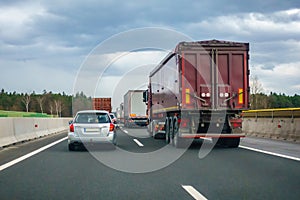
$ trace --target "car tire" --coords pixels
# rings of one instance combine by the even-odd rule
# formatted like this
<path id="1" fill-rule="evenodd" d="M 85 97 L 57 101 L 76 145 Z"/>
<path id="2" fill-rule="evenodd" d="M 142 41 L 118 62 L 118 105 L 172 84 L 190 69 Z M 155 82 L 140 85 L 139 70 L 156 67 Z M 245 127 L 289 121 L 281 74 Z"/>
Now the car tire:
<path id="1" fill-rule="evenodd" d="M 117 141 L 116 136 L 113 140 L 113 145 L 116 146 L 117 145 Z"/>
<path id="2" fill-rule="evenodd" d="M 68 147 L 69 151 L 74 151 L 75 150 L 75 146 L 71 143 L 67 145 L 69 146 Z"/>

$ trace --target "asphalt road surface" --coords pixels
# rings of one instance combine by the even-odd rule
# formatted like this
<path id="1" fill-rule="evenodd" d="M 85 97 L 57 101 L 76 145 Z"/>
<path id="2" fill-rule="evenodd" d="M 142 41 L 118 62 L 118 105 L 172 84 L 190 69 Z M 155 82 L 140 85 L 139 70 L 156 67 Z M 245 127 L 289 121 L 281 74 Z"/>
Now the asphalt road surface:
<path id="1" fill-rule="evenodd" d="M 242 140 L 240 148 L 230 149 L 231 148 L 213 147 L 209 142 L 195 141 L 186 151 L 169 146 L 166 146 L 164 140 L 155 140 L 149 137 L 145 129 L 124 129 L 118 131 L 118 144 L 116 148 L 110 145 L 81 147 L 73 152 L 69 152 L 67 146 L 66 133 L 58 134 L 25 143 L 12 146 L 0 150 L 0 199 L 300 199 L 300 163 L 296 156 L 300 154 L 299 144 L 285 142 L 275 143 L 261 139 L 250 138 Z M 183 155 L 171 163 L 165 163 L 166 157 L 178 155 Z M 268 151 L 274 152 L 275 156 L 264 153 L 252 150 L 252 148 Z M 199 158 L 199 152 L 203 152 L 206 156 Z M 43 147 L 56 141 L 59 141 L 51 146 Z M 287 158 L 278 156 L 277 153 L 284 156 L 286 152 Z M 27 154 L 39 149 L 35 154 Z M 137 161 L 129 156 L 138 157 Z M 24 155 L 23 159 L 16 160 Z M 279 145 L 278 149 L 273 145 Z M 143 169 L 148 172 L 143 173 Z"/>

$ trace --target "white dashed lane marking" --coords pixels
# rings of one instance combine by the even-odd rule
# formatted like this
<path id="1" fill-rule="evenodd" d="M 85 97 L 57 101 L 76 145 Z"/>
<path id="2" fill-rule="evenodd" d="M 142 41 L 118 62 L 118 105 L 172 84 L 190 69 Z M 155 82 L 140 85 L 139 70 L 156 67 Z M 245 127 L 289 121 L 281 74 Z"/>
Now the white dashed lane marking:
<path id="1" fill-rule="evenodd" d="M 139 146 L 142 147 L 144 146 L 139 140 L 135 139 L 132 140 Z"/>
<path id="2" fill-rule="evenodd" d="M 263 150 L 253 148 L 239 145 L 239 148 L 241 148 L 257 152 L 266 154 L 275 156 L 284 158 L 293 160 L 298 161 L 300 161 L 300 158 L 289 156 L 277 153 L 275 153 Z"/>
<path id="3" fill-rule="evenodd" d="M 206 200 L 208 199 L 199 192 L 192 186 L 188 185 L 182 185 L 182 186 L 186 191 L 187 192 L 196 200 Z"/>
<path id="4" fill-rule="evenodd" d="M 1 171 L 18 163 L 26 159 L 43 151 L 63 141 L 67 139 L 67 137 L 65 137 L 52 143 L 38 149 L 32 152 L 18 158 L 7 163 L 0 166 L 0 171 Z"/>

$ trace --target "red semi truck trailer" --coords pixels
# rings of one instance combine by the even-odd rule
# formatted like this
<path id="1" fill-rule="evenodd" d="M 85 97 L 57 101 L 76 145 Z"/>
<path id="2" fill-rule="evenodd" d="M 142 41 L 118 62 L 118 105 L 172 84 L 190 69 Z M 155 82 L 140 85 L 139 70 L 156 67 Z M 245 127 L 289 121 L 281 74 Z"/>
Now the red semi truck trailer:
<path id="1" fill-rule="evenodd" d="M 144 91 L 144 100 L 147 105 L 148 122 L 149 120 L 148 130 L 155 138 L 157 133 L 163 133 L 166 139 L 166 143 L 172 143 L 174 146 L 179 147 L 194 139 L 205 138 L 211 138 L 217 144 L 229 147 L 238 147 L 240 141 L 240 137 L 246 136 L 241 133 L 237 133 L 233 130 L 241 127 L 240 112 L 249 108 L 249 75 L 250 73 L 248 65 L 249 55 L 249 43 L 243 43 L 226 41 L 210 40 L 208 41 L 186 42 L 182 42 L 177 45 L 174 52 L 169 53 L 154 70 L 150 73 L 148 90 Z"/>

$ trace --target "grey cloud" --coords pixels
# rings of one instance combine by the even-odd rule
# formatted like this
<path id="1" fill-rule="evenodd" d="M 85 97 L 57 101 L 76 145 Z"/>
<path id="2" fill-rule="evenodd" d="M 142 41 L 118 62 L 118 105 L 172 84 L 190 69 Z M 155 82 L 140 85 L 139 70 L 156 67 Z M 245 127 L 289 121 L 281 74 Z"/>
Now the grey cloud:
<path id="1" fill-rule="evenodd" d="M 261 1 L 227 0 L 213 1 L 209 0 L 197 1 L 190 0 L 184 1 L 159 0 L 149 1 L 139 1 L 130 0 L 126 1 L 96 0 L 77 1 L 69 0 L 37 1 L 2 0 L 0 4 L 0 10 L 8 7 L 19 8 L 25 5 L 39 5 L 43 12 L 33 14 L 26 25 L 26 29 L 4 30 L 0 28 L 0 39 L 1 69 L 11 68 L 24 67 L 30 68 L 30 64 L 34 63 L 36 67 L 58 71 L 70 72 L 75 74 L 85 57 L 100 43 L 105 43 L 105 40 L 115 34 L 135 28 L 150 26 L 171 28 L 188 35 L 197 40 L 211 39 L 230 40 L 245 42 L 250 42 L 251 65 L 264 65 L 260 70 L 267 69 L 282 63 L 295 63 L 299 62 L 300 42 L 300 30 L 293 26 L 300 21 L 299 13 L 286 14 L 285 10 L 300 8 L 300 1 L 288 0 L 269 0 Z M 283 28 L 269 29 L 262 25 L 258 26 L 249 24 L 249 17 L 251 13 L 260 21 L 271 21 L 277 26 L 281 23 Z M 125 46 L 133 45 L 135 38 L 128 38 L 120 42 Z M 156 35 L 149 32 L 146 39 L 155 41 Z M 123 50 L 110 45 L 107 50 Z M 1 31 L 11 31 L 12 34 L 1 35 Z M 108 74 L 119 75 L 116 71 L 106 73 Z M 169 44 L 171 49 L 177 44 Z"/>
<path id="2" fill-rule="evenodd" d="M 267 66 L 265 65 L 261 67 L 261 69 L 266 70 L 272 70 L 276 67 L 275 66 L 269 65 Z"/>

